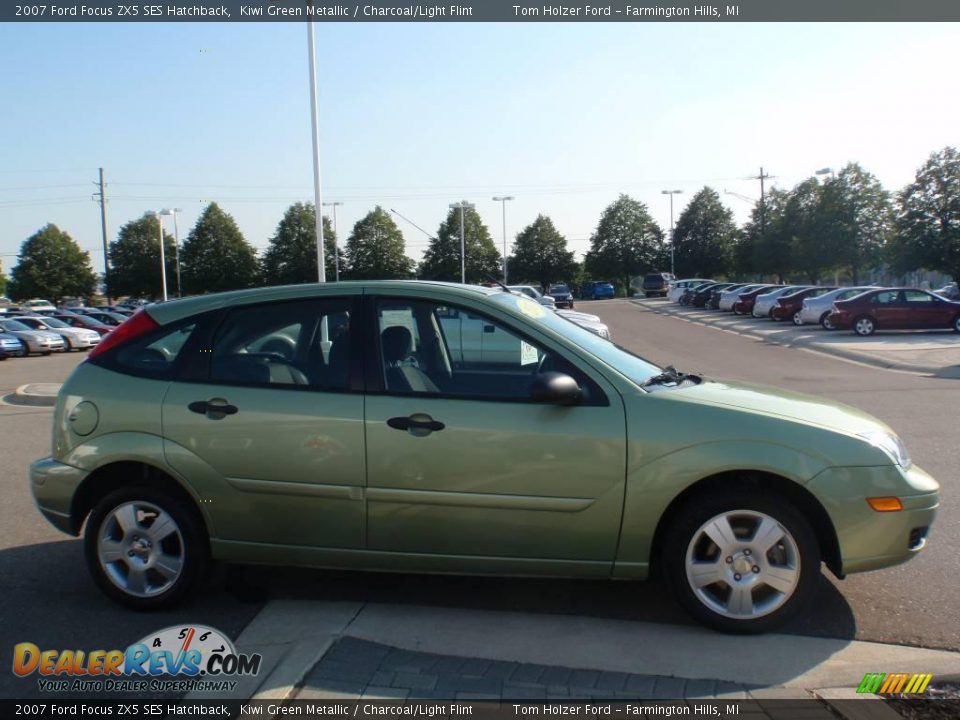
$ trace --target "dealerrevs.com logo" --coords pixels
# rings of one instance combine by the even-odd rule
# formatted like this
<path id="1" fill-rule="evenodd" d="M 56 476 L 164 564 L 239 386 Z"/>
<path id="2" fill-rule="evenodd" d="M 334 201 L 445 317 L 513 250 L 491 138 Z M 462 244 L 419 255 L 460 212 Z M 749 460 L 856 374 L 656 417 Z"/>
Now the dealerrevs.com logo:
<path id="1" fill-rule="evenodd" d="M 261 654 L 242 654 L 237 652 L 231 640 L 218 630 L 200 625 L 172 626 L 147 636 L 123 650 L 41 650 L 35 643 L 23 642 L 14 646 L 13 673 L 22 679 L 37 675 L 39 690 L 47 692 L 149 692 L 232 691 L 238 684 L 234 677 L 258 674 L 262 660 Z"/>

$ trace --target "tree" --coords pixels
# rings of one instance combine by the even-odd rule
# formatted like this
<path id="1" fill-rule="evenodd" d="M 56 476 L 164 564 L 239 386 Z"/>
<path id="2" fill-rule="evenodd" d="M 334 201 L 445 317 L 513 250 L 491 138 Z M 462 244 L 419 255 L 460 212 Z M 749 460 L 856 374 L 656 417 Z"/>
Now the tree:
<path id="1" fill-rule="evenodd" d="M 719 194 L 711 188 L 705 187 L 695 195 L 679 217 L 673 233 L 674 257 L 675 265 L 681 275 L 707 278 L 725 274 L 731 266 L 737 229 L 731 211 L 722 204 Z"/>
<path id="2" fill-rule="evenodd" d="M 211 203 L 202 213 L 183 245 L 181 253 L 182 286 L 189 292 L 218 292 L 255 286 L 259 281 L 259 266 L 255 250 L 245 239 L 232 217 L 226 213 L 215 203 Z"/>
<path id="3" fill-rule="evenodd" d="M 514 254 L 508 259 L 508 275 L 515 281 L 534 281 L 546 290 L 555 281 L 573 282 L 577 273 L 577 267 L 573 252 L 566 249 L 567 240 L 557 230 L 549 217 L 540 214 L 533 223 L 524 228 L 517 236 L 514 246 Z"/>
<path id="4" fill-rule="evenodd" d="M 425 252 L 419 268 L 419 277 L 425 279 L 461 282 L 460 210 L 452 208 Z M 474 208 L 464 210 L 465 278 L 467 283 L 474 284 L 488 282 L 491 278 L 498 278 L 502 275 L 501 259 L 489 231 Z"/>
<path id="5" fill-rule="evenodd" d="M 24 300 L 32 298 L 44 298 L 56 303 L 62 298 L 71 296 L 88 297 L 96 291 L 97 277 L 90 264 L 90 258 L 65 231 L 61 231 L 55 224 L 48 224 L 22 243 L 18 263 L 12 270 L 9 285 L 10 297 L 15 300 Z"/>
<path id="6" fill-rule="evenodd" d="M 743 229 L 744 235 L 754 248 L 753 263 L 755 271 L 762 275 L 775 274 L 779 282 L 783 284 L 785 277 L 793 270 L 793 262 L 791 236 L 781 221 L 784 208 L 789 198 L 789 192 L 773 188 L 760 203 L 759 202 L 751 213 L 751 217 Z"/>
<path id="7" fill-rule="evenodd" d="M 818 213 L 819 219 L 817 231 L 822 234 L 818 247 L 833 260 L 829 265 L 841 265 L 849 267 L 853 283 L 859 284 L 862 271 L 877 266 L 882 260 L 883 251 L 893 232 L 895 215 L 890 193 L 883 188 L 878 179 L 854 162 L 844 167 L 834 179 L 829 180 L 822 186 Z"/>
<path id="8" fill-rule="evenodd" d="M 350 279 L 385 279 L 408 278 L 414 273 L 414 262 L 405 255 L 405 242 L 401 231 L 387 212 L 379 205 L 355 224 L 341 259 L 341 273 L 345 272 Z"/>
<path id="9" fill-rule="evenodd" d="M 817 284 L 825 268 L 836 266 L 838 258 L 832 232 L 828 232 L 828 215 L 825 206 L 835 207 L 837 180 L 831 180 L 822 186 L 816 178 L 810 178 L 796 185 L 788 194 L 782 211 L 776 221 L 783 237 L 789 238 L 792 268 L 802 272 L 810 283 Z"/>
<path id="10" fill-rule="evenodd" d="M 6 276 L 1 267 L 0 268 L 0 296 L 5 296 L 6 294 L 8 280 Z"/>
<path id="11" fill-rule="evenodd" d="M 925 268 L 949 273 L 955 281 L 960 282 L 960 151 L 952 147 L 946 147 L 941 151 L 933 153 L 918 171 L 914 182 L 907 186 L 900 194 L 897 222 L 897 237 L 891 248 L 891 258 L 898 269 L 904 271 Z"/>
<path id="12" fill-rule="evenodd" d="M 162 281 L 160 269 L 160 223 L 155 214 L 147 212 L 139 219 L 128 222 L 121 228 L 117 240 L 111 243 L 109 250 L 110 260 L 109 289 L 114 296 L 128 295 L 158 298 L 162 296 Z M 168 294 L 176 295 L 175 250 L 175 239 L 168 233 L 164 232 L 164 249 Z"/>
<path id="13" fill-rule="evenodd" d="M 665 256 L 662 230 L 652 218 L 644 204 L 622 193 L 618 199 L 604 210 L 596 230 L 591 237 L 591 247 L 585 258 L 586 269 L 595 278 L 604 276 L 618 279 L 629 294 L 630 277 L 658 269 Z"/>
<path id="14" fill-rule="evenodd" d="M 263 258 L 262 267 L 263 282 L 267 285 L 313 283 L 318 281 L 316 220 L 314 204 L 298 202 L 289 207 L 282 218 Z M 322 216 L 324 242 L 324 267 L 327 280 L 333 280 L 336 276 L 335 262 L 336 240 L 328 216 Z"/>

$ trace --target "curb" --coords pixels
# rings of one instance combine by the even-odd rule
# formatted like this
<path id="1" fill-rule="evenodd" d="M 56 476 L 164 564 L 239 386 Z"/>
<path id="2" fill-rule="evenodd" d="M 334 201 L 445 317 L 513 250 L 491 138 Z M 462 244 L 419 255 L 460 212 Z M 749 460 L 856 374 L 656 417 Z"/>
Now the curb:
<path id="1" fill-rule="evenodd" d="M 960 378 L 960 368 L 949 366 L 937 368 L 926 366 L 878 359 L 866 353 L 861 353 L 803 341 L 794 342 L 771 339 L 767 334 L 746 329 L 734 329 L 721 326 L 698 318 L 688 317 L 681 311 L 666 307 L 652 306 L 644 302 L 632 299 L 631 303 L 659 315 L 670 317 L 678 317 L 692 323 L 742 336 L 760 340 L 771 345 L 794 348 L 836 357 L 853 362 L 883 369 L 921 375 L 927 377 L 952 378 Z"/>
<path id="2" fill-rule="evenodd" d="M 18 387 L 15 392 L 2 398 L 5 402 L 16 405 L 53 407 L 56 403 L 57 398 L 61 385 L 52 383 L 38 383 L 34 384 L 25 384 Z"/>

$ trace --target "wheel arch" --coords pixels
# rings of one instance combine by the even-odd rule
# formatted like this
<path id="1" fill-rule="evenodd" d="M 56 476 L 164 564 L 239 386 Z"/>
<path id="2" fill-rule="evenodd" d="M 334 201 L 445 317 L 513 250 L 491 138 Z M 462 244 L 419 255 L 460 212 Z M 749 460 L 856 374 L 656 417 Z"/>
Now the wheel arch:
<path id="1" fill-rule="evenodd" d="M 707 476 L 688 486 L 674 497 L 658 521 L 651 546 L 650 560 L 652 572 L 657 572 L 666 531 L 670 524 L 693 498 L 712 491 L 724 492 L 732 487 L 758 489 L 765 493 L 772 492 L 792 503 L 811 525 L 820 547 L 823 561 L 835 576 L 842 578 L 842 561 L 838 537 L 826 510 L 811 492 L 796 482 L 780 475 L 764 471 L 752 470 L 730 470 Z"/>

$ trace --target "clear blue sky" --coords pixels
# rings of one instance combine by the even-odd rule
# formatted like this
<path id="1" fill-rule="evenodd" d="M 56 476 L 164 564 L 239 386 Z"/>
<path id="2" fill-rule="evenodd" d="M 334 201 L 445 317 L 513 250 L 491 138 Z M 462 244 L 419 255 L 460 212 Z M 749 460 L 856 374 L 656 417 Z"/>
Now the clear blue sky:
<path id="1" fill-rule="evenodd" d="M 757 198 L 760 184 L 747 178 L 764 166 L 780 186 L 790 186 L 820 168 L 858 161 L 895 191 L 908 182 L 931 151 L 960 143 L 960 75 L 956 72 L 960 26 L 909 24 L 317 24 L 324 199 L 344 201 L 337 215 L 343 240 L 355 221 L 377 203 L 394 208 L 433 234 L 454 200 L 475 201 L 499 246 L 502 241 L 500 207 L 490 196 L 512 193 L 506 222 L 511 237 L 540 212 L 551 215 L 580 257 L 602 209 L 622 191 L 641 199 L 666 228 L 670 208 L 660 189 L 682 189 L 675 212 L 704 184 Z M 208 200 L 216 200 L 235 217 L 248 240 L 262 249 L 290 201 L 313 200 L 305 27 L 298 23 L 242 24 L 0 24 L 0 66 L 4 67 L 0 121 L 0 257 L 8 272 L 23 239 L 49 221 L 67 230 L 102 268 L 98 209 L 89 198 L 99 165 L 107 171 L 111 240 L 121 224 L 155 208 L 180 206 L 182 238 Z M 411 256 L 418 259 L 428 239 L 398 218 Z M 750 205 L 730 194 L 723 199 L 744 220 Z"/>

